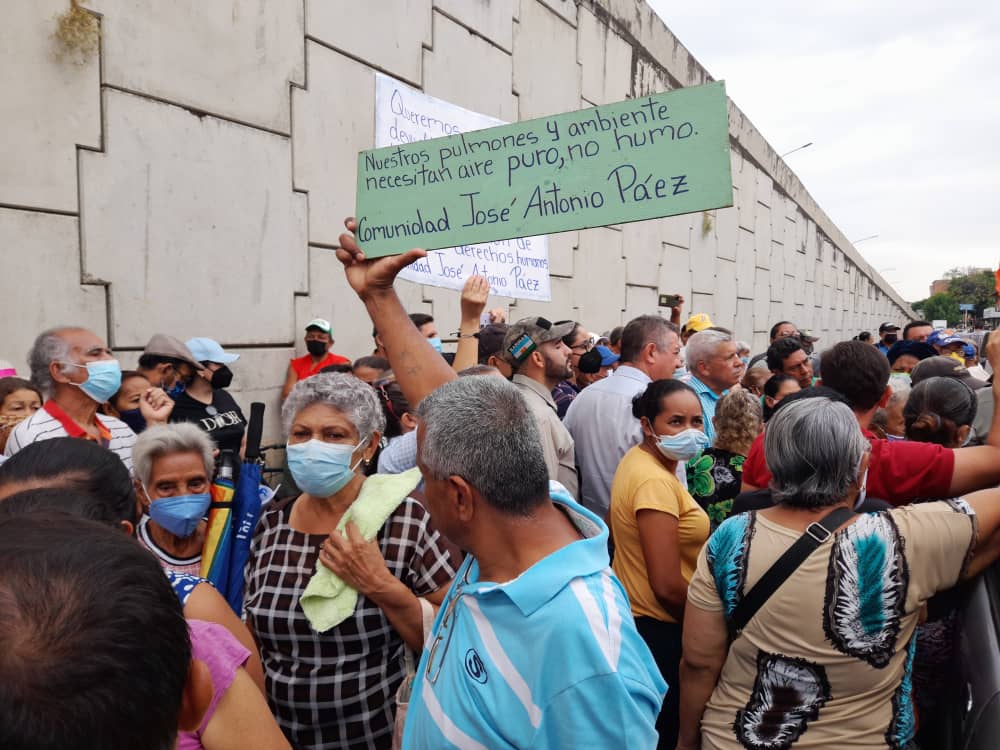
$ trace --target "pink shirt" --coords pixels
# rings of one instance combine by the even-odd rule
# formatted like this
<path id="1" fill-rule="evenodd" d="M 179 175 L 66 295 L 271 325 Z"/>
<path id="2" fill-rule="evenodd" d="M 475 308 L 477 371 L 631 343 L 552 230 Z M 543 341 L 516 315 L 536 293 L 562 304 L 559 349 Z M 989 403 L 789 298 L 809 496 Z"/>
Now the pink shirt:
<path id="1" fill-rule="evenodd" d="M 222 697 L 234 681 L 238 669 L 244 665 L 251 654 L 227 629 L 218 624 L 196 620 L 189 620 L 188 624 L 192 647 L 192 656 L 207 665 L 213 684 L 213 697 L 197 733 L 178 732 L 177 750 L 199 750 L 203 748 L 201 737 L 213 716 Z"/>

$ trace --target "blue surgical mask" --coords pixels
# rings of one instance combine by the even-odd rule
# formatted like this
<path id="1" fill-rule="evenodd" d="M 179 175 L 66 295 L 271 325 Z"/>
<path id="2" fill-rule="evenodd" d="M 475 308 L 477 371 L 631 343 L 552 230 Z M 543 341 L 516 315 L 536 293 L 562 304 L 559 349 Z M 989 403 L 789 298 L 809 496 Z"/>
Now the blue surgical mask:
<path id="1" fill-rule="evenodd" d="M 288 444 L 286 448 L 288 464 L 295 482 L 302 490 L 315 497 L 325 498 L 333 495 L 345 486 L 355 475 L 355 471 L 361 459 L 351 465 L 351 459 L 356 451 L 364 442 L 354 445 L 323 442 L 314 438 L 304 443 Z"/>
<path id="2" fill-rule="evenodd" d="M 148 513 L 152 520 L 166 530 L 180 538 L 187 538 L 196 531 L 198 525 L 208 511 L 211 501 L 210 494 L 206 493 L 174 496 L 161 498 L 151 501 Z"/>
<path id="3" fill-rule="evenodd" d="M 433 337 L 428 339 L 428 341 L 435 350 L 440 354 L 443 350 L 443 346 L 442 341 L 440 337 Z"/>
<path id="4" fill-rule="evenodd" d="M 141 409 L 136 408 L 119 412 L 119 418 L 124 422 L 137 434 L 143 432 L 147 426 L 145 418 L 142 416 Z"/>
<path id="5" fill-rule="evenodd" d="M 749 364 L 750 358 L 747 356 L 742 356 L 744 357 L 740 357 L 741 362 L 745 365 L 743 366 L 748 366 Z"/>
<path id="6" fill-rule="evenodd" d="M 116 360 L 99 360 L 82 365 L 75 363 L 66 363 L 73 366 L 87 369 L 89 378 L 82 384 L 72 384 L 80 388 L 84 393 L 99 404 L 105 403 L 120 389 L 122 377 L 120 363 Z"/>
<path id="7" fill-rule="evenodd" d="M 185 391 L 185 385 L 179 377 L 175 382 L 170 388 L 166 390 L 167 395 L 175 399 L 182 393 Z"/>
<path id="8" fill-rule="evenodd" d="M 677 434 L 668 436 L 662 435 L 657 435 L 657 447 L 662 454 L 669 459 L 685 462 L 697 456 L 710 446 L 711 442 L 706 434 L 700 430 L 689 428 Z"/>

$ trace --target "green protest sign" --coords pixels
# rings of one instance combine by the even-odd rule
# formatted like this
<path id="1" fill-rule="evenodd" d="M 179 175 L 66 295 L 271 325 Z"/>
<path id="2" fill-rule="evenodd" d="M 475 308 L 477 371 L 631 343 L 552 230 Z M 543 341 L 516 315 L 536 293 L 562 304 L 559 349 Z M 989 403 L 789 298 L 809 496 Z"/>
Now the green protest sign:
<path id="1" fill-rule="evenodd" d="M 642 220 L 732 205 L 728 114 L 724 83 L 718 82 L 608 105 L 471 132 L 359 153 L 357 200 L 357 240 L 368 258 L 395 254 L 413 247 L 435 249 Z"/>

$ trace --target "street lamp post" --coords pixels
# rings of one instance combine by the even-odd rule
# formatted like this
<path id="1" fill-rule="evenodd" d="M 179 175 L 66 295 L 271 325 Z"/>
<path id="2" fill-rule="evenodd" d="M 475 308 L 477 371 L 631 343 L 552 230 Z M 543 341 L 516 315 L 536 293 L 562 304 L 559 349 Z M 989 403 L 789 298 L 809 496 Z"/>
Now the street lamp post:
<path id="1" fill-rule="evenodd" d="M 791 154 L 809 147 L 813 145 L 813 142 L 808 142 L 798 147 L 779 155 L 781 159 Z"/>

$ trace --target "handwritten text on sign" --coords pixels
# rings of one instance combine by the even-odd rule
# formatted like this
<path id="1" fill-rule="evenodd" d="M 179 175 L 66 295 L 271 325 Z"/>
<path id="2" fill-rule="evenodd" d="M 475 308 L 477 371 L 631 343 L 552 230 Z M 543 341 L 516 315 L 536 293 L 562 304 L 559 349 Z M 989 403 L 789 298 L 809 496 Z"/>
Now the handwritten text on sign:
<path id="1" fill-rule="evenodd" d="M 548 241 L 546 235 L 473 244 L 436 250 L 427 257 L 411 264 L 400 273 L 400 277 L 414 282 L 459 290 L 470 275 L 481 275 L 488 278 L 493 294 L 548 302 L 551 298 L 548 259 Z M 375 139 L 376 146 L 391 146 L 425 141 L 445 135 L 470 132 L 503 124 L 501 120 L 469 110 L 425 94 L 383 74 L 376 74 Z M 401 250 L 414 246 L 406 244 Z"/>
<path id="2" fill-rule="evenodd" d="M 368 257 L 395 254 L 415 245 L 430 249 L 647 219 L 733 205 L 725 84 L 718 82 L 609 105 L 421 142 L 359 153 L 357 203 L 358 241 Z"/>

